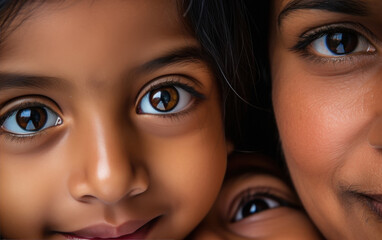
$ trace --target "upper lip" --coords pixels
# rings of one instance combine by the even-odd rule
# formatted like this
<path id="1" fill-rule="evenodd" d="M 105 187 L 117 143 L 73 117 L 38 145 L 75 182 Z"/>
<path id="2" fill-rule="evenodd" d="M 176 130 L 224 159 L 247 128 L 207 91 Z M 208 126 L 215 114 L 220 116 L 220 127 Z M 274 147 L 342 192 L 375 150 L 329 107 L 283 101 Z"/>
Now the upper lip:
<path id="1" fill-rule="evenodd" d="M 75 235 L 84 238 L 117 238 L 126 235 L 134 233 L 143 226 L 152 221 L 144 220 L 135 220 L 133 221 L 128 221 L 118 226 L 115 226 L 103 223 L 90 226 L 70 233 L 71 235 Z"/>

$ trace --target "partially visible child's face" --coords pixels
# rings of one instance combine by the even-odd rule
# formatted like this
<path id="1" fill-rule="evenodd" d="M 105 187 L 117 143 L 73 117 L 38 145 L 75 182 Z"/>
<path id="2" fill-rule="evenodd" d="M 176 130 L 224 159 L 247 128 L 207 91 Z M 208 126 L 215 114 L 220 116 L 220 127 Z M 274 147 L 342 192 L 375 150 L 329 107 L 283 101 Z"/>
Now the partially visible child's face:
<path id="1" fill-rule="evenodd" d="M 191 238 L 197 240 L 207 240 L 223 239 L 227 240 L 236 239 L 312 239 L 321 239 L 319 234 L 303 210 L 298 208 L 298 200 L 295 194 L 292 190 L 285 182 L 285 178 L 278 168 L 263 156 L 257 155 L 244 154 L 240 155 L 236 155 L 229 161 L 227 169 L 227 175 L 218 198 L 211 211 L 206 218 L 193 234 Z"/>
<path id="2" fill-rule="evenodd" d="M 273 104 L 283 149 L 288 166 L 297 191 L 307 211 L 317 226 L 328 239 L 380 239 L 382 233 L 382 115 L 382 0 L 333 0 L 329 1 L 317 0 L 273 0 L 270 52 L 273 84 Z"/>
<path id="3" fill-rule="evenodd" d="M 50 2 L 27 7 L 25 20 L 12 31 L 1 45 L 0 64 L 0 233 L 7 238 L 61 239 L 68 238 L 110 238 L 123 236 L 124 238 L 177 239 L 184 237 L 207 213 L 219 191 L 225 170 L 226 148 L 219 97 L 214 77 L 201 57 L 199 43 L 185 30 L 175 0 L 139 1 L 75 0 Z M 19 24 L 20 19 L 16 19 L 14 25 Z"/>

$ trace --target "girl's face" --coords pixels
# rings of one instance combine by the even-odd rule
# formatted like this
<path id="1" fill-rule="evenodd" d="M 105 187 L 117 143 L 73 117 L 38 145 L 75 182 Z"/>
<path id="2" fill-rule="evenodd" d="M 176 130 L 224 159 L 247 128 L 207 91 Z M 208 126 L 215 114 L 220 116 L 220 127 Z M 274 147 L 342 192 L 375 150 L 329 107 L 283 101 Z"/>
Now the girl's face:
<path id="1" fill-rule="evenodd" d="M 201 240 L 223 239 L 227 240 L 242 239 L 292 239 L 321 239 L 319 234 L 305 213 L 299 207 L 297 197 L 290 187 L 286 185 L 284 176 L 269 159 L 259 155 L 242 154 L 235 155 L 228 161 L 227 174 L 220 193 L 211 211 L 202 223 L 193 233 L 190 239 Z"/>
<path id="2" fill-rule="evenodd" d="M 271 28 L 271 40 L 270 51 L 273 85 L 273 104 L 285 157 L 298 193 L 308 213 L 327 238 L 334 239 L 369 239 L 382 235 L 382 151 L 382 14 L 382 2 L 378 0 L 335 0 L 331 1 L 317 0 L 274 0 Z"/>
<path id="3" fill-rule="evenodd" d="M 202 55 L 199 43 L 185 30 L 176 0 L 144 1 L 75 0 L 49 2 L 39 5 L 27 6 L 27 11 L 13 22 L 15 29 L 9 32 L 1 47 L 0 63 L 0 227 L 2 236 L 7 238 L 62 239 L 87 238 L 181 239 L 206 215 L 217 195 L 224 175 L 227 154 L 217 84 Z"/>

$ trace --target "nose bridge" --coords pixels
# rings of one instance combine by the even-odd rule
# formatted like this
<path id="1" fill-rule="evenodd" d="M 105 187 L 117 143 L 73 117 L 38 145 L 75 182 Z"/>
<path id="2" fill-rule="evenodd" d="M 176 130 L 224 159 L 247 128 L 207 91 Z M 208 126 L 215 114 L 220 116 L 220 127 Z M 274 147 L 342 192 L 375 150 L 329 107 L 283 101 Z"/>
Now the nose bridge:
<path id="1" fill-rule="evenodd" d="M 147 183 L 140 174 L 141 179 L 138 179 L 135 167 L 129 156 L 130 151 L 127 143 L 121 130 L 115 122 L 110 118 L 99 115 L 93 115 L 86 123 L 81 125 L 80 135 L 80 144 L 76 145 L 77 157 L 76 161 L 82 161 L 82 181 L 77 181 L 77 185 L 74 188 L 73 194 L 77 199 L 86 198 L 95 198 L 105 203 L 110 204 L 116 203 L 126 196 L 132 196 L 144 192 L 147 188 Z"/>
<path id="2" fill-rule="evenodd" d="M 94 167 L 89 168 L 90 171 L 96 171 L 90 173 L 88 177 L 93 178 L 94 186 L 100 188 L 100 192 L 111 192 L 108 191 L 110 187 L 115 185 L 114 181 L 118 181 L 122 185 L 126 184 L 132 176 L 130 163 L 128 165 L 128 154 L 123 152 L 118 136 L 115 136 L 115 132 L 106 121 L 103 121 L 99 118 L 94 118 L 92 124 L 92 129 L 94 129 L 94 149 L 88 149 L 94 151 L 95 155 L 90 164 L 94 163 Z"/>

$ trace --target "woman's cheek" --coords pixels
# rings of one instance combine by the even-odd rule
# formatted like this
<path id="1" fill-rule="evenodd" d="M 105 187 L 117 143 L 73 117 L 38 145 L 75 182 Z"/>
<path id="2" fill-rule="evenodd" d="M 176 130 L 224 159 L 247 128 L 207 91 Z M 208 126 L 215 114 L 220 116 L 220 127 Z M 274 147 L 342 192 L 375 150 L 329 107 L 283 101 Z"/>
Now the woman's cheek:
<path id="1" fill-rule="evenodd" d="M 292 159 L 296 162 L 290 164 L 298 164 L 302 167 L 314 170 L 325 171 L 338 164 L 344 152 L 348 150 L 349 144 L 354 144 L 355 138 L 359 133 L 367 122 L 367 116 L 365 113 L 365 99 L 367 96 L 368 86 L 364 85 L 360 92 L 359 84 L 352 83 L 345 77 L 333 79 L 322 78 L 305 74 L 301 74 L 302 70 L 297 69 L 295 74 L 290 73 L 282 74 L 278 74 L 279 78 L 274 79 L 273 101 L 276 116 L 284 151 L 288 159 Z M 318 167 L 313 169 L 312 165 Z"/>

